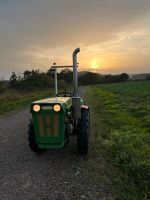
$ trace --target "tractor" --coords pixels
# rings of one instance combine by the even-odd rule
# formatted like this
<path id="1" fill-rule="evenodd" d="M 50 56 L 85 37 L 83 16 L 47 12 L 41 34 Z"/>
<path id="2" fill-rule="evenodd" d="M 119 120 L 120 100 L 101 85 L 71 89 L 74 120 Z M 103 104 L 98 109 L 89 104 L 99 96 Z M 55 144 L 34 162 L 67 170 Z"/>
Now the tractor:
<path id="1" fill-rule="evenodd" d="M 90 126 L 90 115 L 89 108 L 84 102 L 82 98 L 78 96 L 78 75 L 77 70 L 78 66 L 77 59 L 77 55 L 80 51 L 80 48 L 76 48 L 73 52 L 72 57 L 73 65 L 63 66 L 57 66 L 55 62 L 51 67 L 55 74 L 55 97 L 47 98 L 39 100 L 32 102 L 30 109 L 31 117 L 29 126 L 28 135 L 29 146 L 33 152 L 40 152 L 46 149 L 60 149 L 64 148 L 67 144 L 69 140 L 70 135 L 76 135 L 77 139 L 77 150 L 79 154 L 87 154 L 89 146 Z M 64 91 L 65 92 L 58 93 L 57 88 L 57 69 L 61 68 L 65 68 L 68 67 L 73 68 L 73 93 L 68 92 Z"/>

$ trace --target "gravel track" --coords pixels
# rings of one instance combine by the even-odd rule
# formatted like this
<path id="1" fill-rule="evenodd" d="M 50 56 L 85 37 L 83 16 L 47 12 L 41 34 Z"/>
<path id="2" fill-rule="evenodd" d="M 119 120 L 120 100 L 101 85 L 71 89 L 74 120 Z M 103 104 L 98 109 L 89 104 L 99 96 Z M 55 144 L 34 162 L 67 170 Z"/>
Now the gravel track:
<path id="1" fill-rule="evenodd" d="M 72 138 L 68 145 L 65 149 L 56 151 L 47 151 L 38 155 L 30 150 L 28 146 L 27 135 L 29 119 L 30 118 L 29 109 L 26 109 L 10 116 L 0 119 L 0 139 L 1 143 L 0 148 L 0 200 L 71 200 L 83 199 L 96 200 L 108 200 L 113 199 L 109 190 L 110 180 L 106 175 L 104 178 L 105 170 L 105 164 L 101 158 L 92 158 L 89 156 L 84 157 L 77 154 L 76 149 L 76 143 L 75 138 Z M 101 174 L 102 180 L 96 180 L 97 172 Z M 93 159 L 97 159 L 96 163 L 93 167 Z"/>

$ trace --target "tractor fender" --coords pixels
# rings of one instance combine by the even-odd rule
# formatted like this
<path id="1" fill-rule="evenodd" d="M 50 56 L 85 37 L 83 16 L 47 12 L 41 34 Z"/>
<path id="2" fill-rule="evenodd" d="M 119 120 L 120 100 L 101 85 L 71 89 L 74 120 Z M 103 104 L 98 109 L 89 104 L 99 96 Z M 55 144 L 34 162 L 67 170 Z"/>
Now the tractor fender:
<path id="1" fill-rule="evenodd" d="M 80 108 L 82 109 L 89 110 L 89 107 L 86 105 L 81 105 Z"/>

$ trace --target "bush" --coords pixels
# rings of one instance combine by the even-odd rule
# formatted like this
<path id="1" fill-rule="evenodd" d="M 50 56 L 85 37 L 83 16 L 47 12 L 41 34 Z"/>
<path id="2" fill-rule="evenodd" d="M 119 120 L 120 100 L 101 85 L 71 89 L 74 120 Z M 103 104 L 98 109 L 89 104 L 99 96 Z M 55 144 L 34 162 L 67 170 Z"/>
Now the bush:
<path id="1" fill-rule="evenodd" d="M 0 92 L 2 92 L 6 90 L 6 84 L 5 86 L 4 82 L 0 81 Z"/>

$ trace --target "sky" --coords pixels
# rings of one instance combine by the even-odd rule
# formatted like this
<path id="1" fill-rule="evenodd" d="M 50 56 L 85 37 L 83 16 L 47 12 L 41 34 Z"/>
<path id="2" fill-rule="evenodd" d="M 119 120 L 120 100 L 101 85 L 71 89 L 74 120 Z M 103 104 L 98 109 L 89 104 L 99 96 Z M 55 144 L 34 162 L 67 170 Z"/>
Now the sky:
<path id="1" fill-rule="evenodd" d="M 75 47 L 80 47 L 81 51 L 78 55 L 79 69 L 81 71 L 87 71 L 97 72 L 103 74 L 118 74 L 124 72 L 132 74 L 135 73 L 143 73 L 150 72 L 150 0 L 0 0 L 0 78 L 8 79 L 13 70 L 18 74 L 20 74 L 25 70 L 38 69 L 45 72 L 49 69 L 53 62 L 55 62 L 59 65 L 72 64 L 72 53 Z"/>

